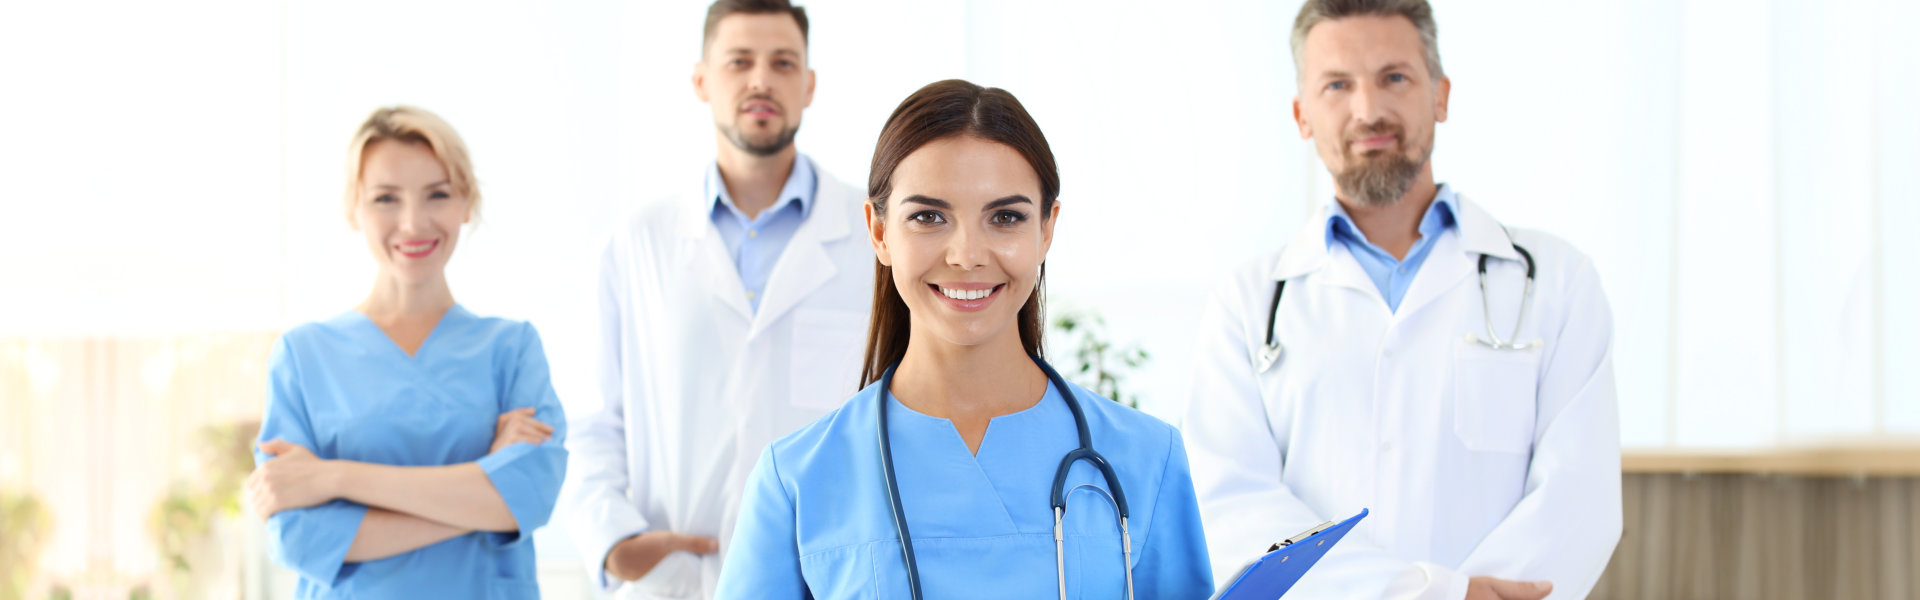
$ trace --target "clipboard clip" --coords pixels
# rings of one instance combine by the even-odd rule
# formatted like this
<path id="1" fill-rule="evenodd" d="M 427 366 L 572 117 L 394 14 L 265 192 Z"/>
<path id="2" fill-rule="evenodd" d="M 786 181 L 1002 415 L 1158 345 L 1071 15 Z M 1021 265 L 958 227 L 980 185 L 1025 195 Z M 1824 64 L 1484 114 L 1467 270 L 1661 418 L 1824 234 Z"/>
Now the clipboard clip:
<path id="1" fill-rule="evenodd" d="M 1272 552 L 1291 545 L 1305 540 L 1311 537 L 1335 526 L 1337 523 L 1333 521 L 1326 521 L 1321 524 L 1272 545 L 1266 552 Z"/>

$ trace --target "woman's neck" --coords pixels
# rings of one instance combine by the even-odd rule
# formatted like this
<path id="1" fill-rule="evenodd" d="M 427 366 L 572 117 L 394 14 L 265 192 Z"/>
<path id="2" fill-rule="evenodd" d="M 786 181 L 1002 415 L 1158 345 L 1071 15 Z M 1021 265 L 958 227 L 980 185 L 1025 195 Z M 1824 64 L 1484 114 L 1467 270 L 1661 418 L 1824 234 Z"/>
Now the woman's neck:
<path id="1" fill-rule="evenodd" d="M 429 281 L 409 282 L 383 272 L 376 280 L 376 284 L 368 297 L 355 309 L 384 326 L 392 324 L 425 322 L 429 325 L 438 321 L 455 303 L 445 277 L 436 277 Z"/>
<path id="2" fill-rule="evenodd" d="M 921 413 L 954 421 L 966 438 L 968 425 L 977 425 L 982 434 L 987 420 L 996 416 L 1018 412 L 1034 406 L 1044 395 L 1047 383 L 1044 373 L 1026 352 L 1016 327 L 1011 327 L 986 343 L 970 346 L 951 344 L 928 332 L 914 332 L 889 390 L 900 402 Z M 977 439 L 968 445 L 977 447 Z"/>

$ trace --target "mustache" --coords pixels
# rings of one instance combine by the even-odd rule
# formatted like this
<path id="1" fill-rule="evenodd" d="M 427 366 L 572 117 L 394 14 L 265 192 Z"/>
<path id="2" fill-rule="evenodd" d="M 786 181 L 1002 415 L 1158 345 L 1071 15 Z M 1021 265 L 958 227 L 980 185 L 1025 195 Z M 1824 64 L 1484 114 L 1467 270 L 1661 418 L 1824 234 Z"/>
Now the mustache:
<path id="1" fill-rule="evenodd" d="M 1350 129 L 1343 136 L 1343 144 L 1350 146 L 1359 140 L 1359 138 L 1379 135 L 1392 134 L 1404 142 L 1406 138 L 1403 127 L 1395 123 L 1382 120 L 1364 124 Z"/>
<path id="2" fill-rule="evenodd" d="M 783 105 L 769 95 L 765 94 L 754 94 L 743 98 L 736 106 L 736 111 L 744 111 L 747 104 L 758 101 L 766 102 L 771 104 L 779 111 L 784 114 L 786 112 Z"/>

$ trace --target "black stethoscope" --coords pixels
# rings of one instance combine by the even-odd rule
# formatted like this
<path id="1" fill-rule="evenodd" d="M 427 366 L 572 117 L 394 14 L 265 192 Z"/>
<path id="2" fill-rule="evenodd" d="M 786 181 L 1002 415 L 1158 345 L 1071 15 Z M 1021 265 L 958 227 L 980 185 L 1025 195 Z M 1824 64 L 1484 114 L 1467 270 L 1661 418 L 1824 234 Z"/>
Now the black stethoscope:
<path id="1" fill-rule="evenodd" d="M 1052 483 L 1051 502 L 1054 518 L 1053 534 L 1056 547 L 1056 564 L 1060 598 L 1066 599 L 1063 522 L 1066 503 L 1064 486 L 1069 469 L 1076 462 L 1085 460 L 1099 470 L 1106 480 L 1110 498 L 1114 504 L 1122 536 L 1127 598 L 1131 600 L 1133 596 L 1130 535 L 1128 531 L 1128 505 L 1114 469 L 1102 455 L 1093 449 L 1087 421 L 1076 397 L 1060 375 L 1048 364 L 1036 356 L 1031 356 L 1062 396 L 1073 415 L 1078 435 L 1079 447 L 1067 453 L 1061 460 Z M 899 365 L 895 363 L 885 371 L 880 381 L 877 410 L 879 445 L 894 524 L 901 543 L 912 599 L 921 600 L 922 594 L 915 555 L 894 473 L 886 414 L 892 378 Z"/>
<path id="2" fill-rule="evenodd" d="M 1494 330 L 1489 300 L 1487 296 L 1487 263 L 1489 256 L 1483 253 L 1478 260 L 1478 274 L 1483 303 L 1483 313 L 1487 331 L 1487 338 L 1469 334 L 1470 339 L 1495 350 L 1512 351 L 1523 351 L 1531 349 L 1537 345 L 1538 341 L 1525 342 L 1504 340 Z M 1265 345 L 1255 352 L 1254 364 L 1258 371 L 1263 373 L 1271 369 L 1282 353 L 1282 348 L 1276 338 L 1276 327 L 1280 302 L 1286 280 L 1277 281 L 1268 315 Z M 1515 337 L 1519 336 L 1534 289 L 1535 279 L 1535 263 L 1529 251 L 1511 240 L 1509 235 L 1509 243 L 1521 257 L 1526 267 L 1523 296 L 1513 333 Z"/>

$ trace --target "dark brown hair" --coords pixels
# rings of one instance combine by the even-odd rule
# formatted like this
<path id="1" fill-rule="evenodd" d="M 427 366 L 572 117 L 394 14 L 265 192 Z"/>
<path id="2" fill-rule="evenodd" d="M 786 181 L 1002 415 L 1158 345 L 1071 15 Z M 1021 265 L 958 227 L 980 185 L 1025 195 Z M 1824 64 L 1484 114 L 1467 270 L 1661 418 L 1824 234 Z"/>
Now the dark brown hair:
<path id="1" fill-rule="evenodd" d="M 788 14 L 795 20 L 802 35 L 804 45 L 808 42 L 809 22 L 804 8 L 791 5 L 788 0 L 717 0 L 709 6 L 704 26 L 701 52 L 704 57 L 721 20 L 733 14 Z"/>
<path id="2" fill-rule="evenodd" d="M 894 171 L 907 156 L 926 144 L 946 138 L 968 136 L 1008 146 L 1022 155 L 1033 169 L 1040 183 L 1040 213 L 1043 219 L 1050 218 L 1059 192 L 1059 177 L 1052 152 L 1040 128 L 1016 98 L 1005 90 L 979 86 L 963 80 L 947 80 L 930 84 L 913 93 L 896 108 L 883 127 L 869 171 L 868 200 L 876 217 L 884 221 Z M 910 336 L 909 309 L 896 288 L 890 269 L 876 260 L 873 307 L 860 387 L 878 381 L 886 370 L 904 356 Z M 1017 313 L 1018 330 L 1025 350 L 1036 358 L 1042 354 L 1044 267 L 1043 261 L 1032 295 Z"/>

